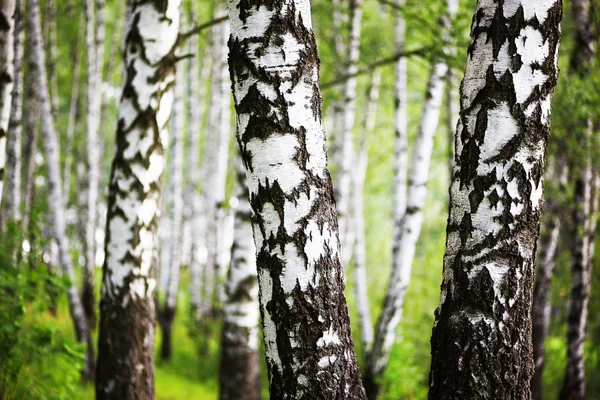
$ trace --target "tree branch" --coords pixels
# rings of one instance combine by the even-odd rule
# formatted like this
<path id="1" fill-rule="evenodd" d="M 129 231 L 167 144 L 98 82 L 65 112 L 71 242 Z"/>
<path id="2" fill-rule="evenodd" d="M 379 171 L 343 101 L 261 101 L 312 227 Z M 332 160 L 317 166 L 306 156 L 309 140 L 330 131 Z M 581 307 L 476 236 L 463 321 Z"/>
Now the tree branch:
<path id="1" fill-rule="evenodd" d="M 228 20 L 228 15 L 224 15 L 226 16 L 219 17 L 205 23 L 196 26 L 190 30 L 186 32 L 180 33 L 177 40 L 177 44 L 180 45 L 192 36 L 198 34 L 203 30 L 212 26 L 219 24 Z"/>
<path id="2" fill-rule="evenodd" d="M 389 57 L 381 59 L 369 64 L 355 72 L 356 73 L 342 75 L 320 85 L 322 89 L 331 87 L 344 82 L 351 78 L 369 73 L 375 69 L 382 66 L 396 61 L 401 58 L 413 56 L 423 56 L 432 49 L 429 47 L 423 47 L 423 48 L 412 50 L 399 52 Z"/>

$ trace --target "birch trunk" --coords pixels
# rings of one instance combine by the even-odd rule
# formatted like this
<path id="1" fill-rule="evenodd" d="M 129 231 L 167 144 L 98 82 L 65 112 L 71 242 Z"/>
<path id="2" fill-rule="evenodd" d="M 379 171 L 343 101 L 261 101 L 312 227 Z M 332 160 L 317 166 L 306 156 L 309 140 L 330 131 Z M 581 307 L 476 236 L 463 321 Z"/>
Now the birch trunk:
<path id="1" fill-rule="evenodd" d="M 238 141 L 247 172 L 251 207 L 254 213 L 253 228 L 256 250 L 262 320 L 271 398 L 290 398 L 328 399 L 332 398 L 365 399 L 354 352 L 344 291 L 344 278 L 340 260 L 340 249 L 332 184 L 327 167 L 325 135 L 321 123 L 321 98 L 318 82 L 318 59 L 308 0 L 265 2 L 255 5 L 238 0 L 232 0 L 229 5 L 232 34 L 230 41 L 230 64 L 237 117 Z"/>
<path id="2" fill-rule="evenodd" d="M 561 221 L 565 216 L 562 211 L 565 205 L 555 199 L 557 194 L 566 191 L 568 171 L 565 157 L 559 157 L 548 163 L 550 172 L 547 176 L 544 213 L 541 236 L 538 245 L 538 255 L 536 259 L 532 311 L 532 340 L 534 367 L 534 374 L 531 381 L 532 399 L 541 400 L 542 396 L 544 357 L 544 343 L 548 330 L 550 315 L 551 282 L 556 262 L 556 257 L 561 227 Z"/>
<path id="3" fill-rule="evenodd" d="M 401 320 L 405 295 L 410 281 L 412 266 L 423 219 L 423 208 L 426 198 L 429 167 L 443 99 L 445 81 L 448 71 L 446 60 L 442 58 L 435 61 L 432 65 L 418 131 L 411 162 L 406 207 L 401 206 L 396 215 L 400 219 L 395 219 L 394 238 L 392 253 L 392 273 L 382 311 L 376 329 L 376 335 L 372 351 L 368 356 L 365 385 L 369 399 L 377 399 L 380 389 L 377 380 L 386 368 L 391 350 L 396 338 L 396 328 Z M 441 21 L 443 29 L 446 57 L 450 54 L 449 46 L 451 31 L 451 21 L 458 9 L 458 0 L 448 0 L 447 9 Z M 402 184 L 397 190 L 404 189 Z M 399 149 L 398 154 L 403 152 Z"/>
<path id="4" fill-rule="evenodd" d="M 156 231 L 159 209 L 161 178 L 165 163 L 164 146 L 167 135 L 167 124 L 170 116 L 175 76 L 175 50 L 179 27 L 179 0 L 160 2 L 138 1 L 131 5 L 131 19 L 127 25 L 123 90 L 120 102 L 116 138 L 116 154 L 113 162 L 109 190 L 109 204 L 107 217 L 100 324 L 98 370 L 96 384 L 96 399 L 154 399 L 154 328 L 155 314 L 154 291 L 156 284 L 155 262 L 157 235 Z"/>
<path id="5" fill-rule="evenodd" d="M 591 283 L 591 276 L 593 261 L 593 243 L 596 229 L 595 222 L 597 218 L 597 195 L 596 178 L 590 154 L 593 125 L 588 119 L 588 128 L 584 138 L 577 138 L 577 146 L 586 150 L 587 154 L 584 167 L 575 181 L 573 218 L 574 238 L 572 249 L 572 267 L 571 288 L 567 321 L 567 364 L 562 388 L 559 396 L 559 400 L 585 400 L 585 377 L 584 350 Z"/>
<path id="6" fill-rule="evenodd" d="M 223 258 L 224 253 L 230 254 L 232 223 L 227 224 L 227 211 L 225 207 L 226 191 L 226 183 L 228 164 L 229 146 L 231 133 L 231 84 L 229 76 L 227 42 L 229 38 L 230 30 L 229 23 L 221 24 L 221 43 L 217 61 L 219 77 L 218 81 L 220 85 L 219 122 L 217 133 L 216 162 L 216 172 L 214 192 L 215 210 L 215 220 L 214 224 L 215 246 L 209 249 L 214 251 L 213 259 L 215 269 L 214 273 L 217 299 L 219 303 L 223 300 L 223 283 L 227 270 L 228 260 Z M 226 15 L 226 9 L 221 14 Z"/>
<path id="7" fill-rule="evenodd" d="M 24 19 L 24 13 L 23 0 L 16 0 L 14 13 L 13 50 L 14 54 L 13 73 L 14 77 L 11 98 L 11 105 L 6 144 L 6 163 L 4 196 L 0 194 L 0 201 L 2 205 L 0 212 L 0 236 L 7 222 L 14 222 L 19 220 L 19 214 L 21 203 L 21 151 L 23 84 L 24 28 L 23 30 Z"/>
<path id="8" fill-rule="evenodd" d="M 41 111 L 41 120 L 43 140 L 45 152 L 48 183 L 48 191 L 49 221 L 52 228 L 52 235 L 58 246 L 58 260 L 63 274 L 70 278 L 70 286 L 67 292 L 69 309 L 75 328 L 77 338 L 79 342 L 88 345 L 88 351 L 86 357 L 84 371 L 84 377 L 91 378 L 94 372 L 94 364 L 93 347 L 90 340 L 89 329 L 77 287 L 69 246 L 69 242 L 65 228 L 65 205 L 62 190 L 60 169 L 58 135 L 55 128 L 49 94 L 46 70 L 45 57 L 41 35 L 41 25 L 39 4 L 37 0 L 27 0 L 28 31 L 31 36 L 31 46 L 28 50 L 32 68 L 29 73 L 35 81 L 38 89 L 37 96 Z"/>
<path id="9" fill-rule="evenodd" d="M 182 64 L 177 67 L 177 77 L 174 91 L 172 135 L 170 158 L 171 166 L 169 180 L 172 185 L 171 200 L 171 213 L 170 247 L 165 251 L 170 251 L 169 263 L 163 266 L 169 269 L 165 302 L 164 307 L 160 315 L 160 323 L 162 331 L 161 360 L 171 360 L 172 348 L 172 333 L 173 323 L 176 312 L 181 264 L 183 212 L 183 171 L 184 149 L 185 107 L 184 99 L 185 93 L 185 72 Z"/>
<path id="10" fill-rule="evenodd" d="M 199 76 L 198 65 L 198 57 L 192 59 L 190 67 L 190 88 L 194 88 L 190 94 L 190 113 L 188 134 L 190 138 L 190 144 L 188 148 L 188 163 L 187 174 L 188 184 L 186 197 L 187 204 L 191 204 L 190 227 L 191 244 L 190 255 L 190 284 L 191 310 L 196 322 L 201 321 L 205 307 L 202 294 L 202 277 L 205 267 L 205 260 L 201 259 L 201 254 L 206 254 L 204 209 L 202 197 L 198 191 L 199 187 L 201 165 L 199 158 L 202 127 L 202 120 L 206 112 L 208 105 L 206 89 L 212 63 L 212 53 L 208 45 L 204 52 L 203 63 Z M 193 54 L 197 54 L 197 44 L 194 37 L 192 41 Z"/>
<path id="11" fill-rule="evenodd" d="M 63 177 L 63 191 L 65 194 L 65 200 L 67 205 L 71 189 L 72 162 L 73 158 L 72 152 L 74 151 L 73 146 L 73 140 L 78 118 L 79 106 L 79 91 L 81 75 L 81 64 L 79 58 L 79 51 L 76 49 L 73 56 L 74 69 L 73 78 L 73 84 L 72 86 L 67 129 L 66 134 L 65 146 L 66 151 L 65 158 L 65 163 Z"/>
<path id="12" fill-rule="evenodd" d="M 87 178 L 85 232 L 84 248 L 86 261 L 84 271 L 82 295 L 88 322 L 92 328 L 96 326 L 96 317 L 95 284 L 94 280 L 96 244 L 95 237 L 97 222 L 99 194 L 99 186 L 101 166 L 101 141 L 99 137 L 99 133 L 102 102 L 102 71 L 103 49 L 103 1 L 86 0 L 86 34 L 87 56 L 87 120 L 86 157 L 88 165 Z M 97 41 L 101 36 L 102 42 Z"/>
<path id="13" fill-rule="evenodd" d="M 360 323 L 363 348 L 366 354 L 370 351 L 374 338 L 373 327 L 369 305 L 367 271 L 367 266 L 364 209 L 364 186 L 368 163 L 368 137 L 374 132 L 377 110 L 377 104 L 379 97 L 379 88 L 381 81 L 381 70 L 375 70 L 369 92 L 364 120 L 361 132 L 359 152 L 353 175 L 353 216 L 354 220 L 353 228 L 355 232 L 354 255 L 354 282 L 357 307 Z"/>
<path id="14" fill-rule="evenodd" d="M 252 239 L 252 227 L 251 222 L 252 212 L 248 199 L 248 190 L 244 166 L 239 160 L 237 174 L 237 197 L 239 201 L 235 214 L 234 231 L 234 243 L 231 250 L 232 256 L 225 289 L 225 300 L 223 310 L 223 325 L 221 343 L 220 376 L 219 399 L 224 400 L 235 400 L 239 399 L 258 400 L 262 398 L 260 383 L 258 345 L 258 322 L 259 318 L 258 285 L 256 267 L 255 245 Z"/>
<path id="15" fill-rule="evenodd" d="M 222 24 L 213 26 L 212 33 L 212 51 L 215 56 L 211 70 L 211 87 L 209 116 L 207 134 L 204 147 L 204 157 L 202 189 L 206 220 L 205 225 L 205 241 L 207 251 L 206 255 L 207 259 L 204 274 L 204 293 L 207 312 L 212 313 L 216 281 L 216 258 L 217 234 L 216 219 L 218 191 L 218 152 L 220 111 L 221 99 L 223 95 L 221 81 L 223 45 L 224 41 Z M 220 10 L 215 13 L 215 18 L 222 16 Z"/>
<path id="16" fill-rule="evenodd" d="M 352 178 L 352 172 L 354 149 L 354 137 L 353 132 L 355 123 L 356 105 L 356 93 L 357 79 L 353 77 L 346 81 L 345 85 L 342 105 L 343 113 L 343 120 L 341 136 L 341 161 L 337 187 L 336 199 L 342 255 L 342 265 L 346 266 L 349 262 L 352 252 L 352 245 L 350 223 L 350 213 Z M 346 71 L 349 75 L 357 73 L 358 67 L 362 14 L 362 0 L 350 0 L 350 34 L 348 46 L 348 62 Z"/>
<path id="17" fill-rule="evenodd" d="M 592 147 L 593 123 L 590 115 L 586 120 L 575 121 L 582 129 L 577 129 L 573 139 L 579 151 L 585 155 L 584 168 L 574 169 L 575 178 L 573 219 L 572 270 L 571 289 L 567 322 L 567 364 L 562 388 L 558 399 L 584 400 L 585 395 L 584 345 L 591 283 L 591 272 L 593 260 L 593 244 L 595 229 L 593 214 L 594 195 L 592 188 L 598 166 L 592 164 Z M 572 2 L 575 25 L 575 45 L 570 64 L 570 72 L 584 79 L 589 74 L 596 44 L 590 17 L 590 0 L 576 0 Z M 571 160 L 575 165 L 579 160 Z"/>
<path id="18" fill-rule="evenodd" d="M 557 53 L 560 36 L 561 2 L 555 0 L 494 2 L 480 0 L 473 21 L 465 75 L 461 89 L 461 116 L 455 139 L 455 165 L 450 190 L 450 205 L 440 302 L 433 327 L 429 398 L 480 398 L 529 399 L 531 395 L 529 383 L 533 372 L 531 345 L 531 295 L 534 259 L 542 204 L 545 151 L 549 134 L 551 94 L 557 79 Z"/>
<path id="19" fill-rule="evenodd" d="M 11 95 L 14 79 L 14 43 L 14 28 L 15 22 L 14 17 L 16 0 L 5 0 L 0 7 L 0 203 L 2 201 L 4 182 L 4 171 L 6 164 L 6 135 L 8 128 L 11 111 Z"/>
<path id="20" fill-rule="evenodd" d="M 56 13 L 56 6 L 54 0 L 47 0 L 45 6 L 45 13 L 43 21 L 44 23 L 43 30 L 45 42 L 45 49 L 47 56 L 47 69 L 50 99 L 52 107 L 53 118 L 57 121 L 58 117 L 59 102 L 58 97 L 58 85 L 56 68 L 58 55 L 57 40 Z"/>

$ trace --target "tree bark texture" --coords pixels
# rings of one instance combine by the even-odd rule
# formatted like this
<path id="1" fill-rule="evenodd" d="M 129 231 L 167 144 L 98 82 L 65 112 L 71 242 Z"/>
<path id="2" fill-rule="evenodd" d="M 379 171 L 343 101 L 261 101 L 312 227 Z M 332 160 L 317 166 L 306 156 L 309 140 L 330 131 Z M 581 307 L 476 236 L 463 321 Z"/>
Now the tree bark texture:
<path id="1" fill-rule="evenodd" d="M 165 164 L 164 149 L 171 110 L 175 77 L 175 50 L 179 27 L 179 0 L 157 1 L 138 1 L 131 5 L 131 20 L 127 23 L 126 44 L 124 51 L 125 65 L 124 83 L 120 102 L 116 138 L 117 145 L 110 178 L 101 305 L 98 367 L 96 390 L 96 399 L 154 399 L 154 333 L 155 313 L 154 292 L 156 285 L 156 248 L 161 178 Z"/>
<path id="2" fill-rule="evenodd" d="M 14 15 L 13 46 L 14 61 L 13 66 L 13 84 L 11 98 L 10 116 L 7 133 L 6 148 L 6 162 L 4 195 L 0 194 L 0 201 L 2 205 L 0 212 L 0 234 L 6 223 L 18 221 L 20 215 L 21 197 L 21 152 L 23 85 L 24 28 L 24 0 L 16 0 Z"/>
<path id="3" fill-rule="evenodd" d="M 16 0 L 4 0 L 0 8 L 0 203 L 2 200 L 4 181 L 4 170 L 6 163 L 6 135 L 8 127 L 11 110 L 11 95 L 14 79 L 14 43 L 14 29 L 15 21 L 14 19 Z"/>
<path id="4" fill-rule="evenodd" d="M 499 2 L 479 0 L 471 30 L 472 41 L 468 51 L 467 65 L 461 89 L 461 113 L 456 135 L 455 163 L 450 190 L 450 205 L 440 304 L 437 309 L 431 342 L 432 350 L 429 399 L 483 398 L 529 399 L 531 395 L 529 382 L 533 373 L 530 314 L 534 259 L 542 203 L 545 154 L 550 128 L 550 109 L 551 95 L 557 80 L 557 51 L 560 38 L 561 2 L 556 0 Z"/>
<path id="5" fill-rule="evenodd" d="M 229 2 L 232 33 L 230 40 L 230 65 L 237 118 L 238 141 L 247 172 L 250 202 L 254 214 L 253 229 L 256 248 L 262 320 L 271 398 L 283 399 L 365 399 L 354 352 L 344 291 L 344 278 L 340 260 L 340 249 L 332 184 L 327 167 L 325 135 L 321 123 L 322 102 L 318 82 L 318 59 L 308 0 L 290 0 L 249 2 L 233 0 Z"/>
<path id="6" fill-rule="evenodd" d="M 255 246 L 252 239 L 251 210 L 248 200 L 248 191 L 244 166 L 239 160 L 237 174 L 237 195 L 240 202 L 235 212 L 234 233 L 234 242 L 231 251 L 232 255 L 231 262 L 225 287 L 225 300 L 223 308 L 223 324 L 221 346 L 219 399 L 224 400 L 235 400 L 240 399 L 261 400 L 258 345 L 258 323 L 259 317 L 258 286 L 256 265 Z"/>
<path id="7" fill-rule="evenodd" d="M 70 286 L 67 291 L 69 309 L 74 325 L 78 342 L 88 345 L 83 375 L 88 378 L 93 376 L 94 363 L 93 348 L 90 341 L 89 328 L 76 284 L 76 279 L 70 252 L 69 240 L 66 234 L 65 223 L 65 204 L 62 191 L 58 135 L 55 128 L 48 87 L 45 56 L 41 34 L 41 24 L 39 4 L 37 0 L 27 0 L 28 22 L 28 31 L 31 36 L 31 46 L 28 50 L 32 68 L 30 72 L 38 90 L 36 94 L 40 105 L 42 133 L 45 152 L 48 183 L 48 189 L 49 221 L 52 228 L 52 235 L 58 246 L 58 260 L 63 274 L 70 278 Z"/>

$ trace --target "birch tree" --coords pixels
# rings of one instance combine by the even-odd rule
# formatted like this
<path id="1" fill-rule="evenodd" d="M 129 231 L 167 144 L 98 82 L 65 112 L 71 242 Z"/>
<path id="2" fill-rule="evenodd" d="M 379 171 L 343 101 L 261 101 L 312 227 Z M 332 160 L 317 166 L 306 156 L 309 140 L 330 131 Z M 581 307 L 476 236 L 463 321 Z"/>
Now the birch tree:
<path id="1" fill-rule="evenodd" d="M 343 111 L 341 137 L 341 156 L 336 198 L 342 255 L 342 262 L 344 266 L 350 261 L 352 243 L 350 238 L 352 229 L 349 229 L 351 219 L 349 218 L 351 200 L 352 172 L 354 149 L 354 131 L 356 108 L 356 92 L 357 80 L 355 76 L 346 80 L 341 107 Z M 348 44 L 348 56 L 346 72 L 351 75 L 357 72 L 358 67 L 362 14 L 362 0 L 350 0 L 350 34 Z"/>
<path id="2" fill-rule="evenodd" d="M 204 49 L 202 65 L 198 76 L 198 65 L 199 61 L 195 58 L 191 60 L 189 73 L 190 77 L 189 81 L 191 90 L 189 95 L 190 105 L 188 137 L 189 137 L 188 153 L 187 180 L 186 203 L 192 206 L 186 208 L 191 211 L 189 219 L 191 241 L 190 239 L 190 304 L 192 313 L 196 321 L 200 321 L 205 310 L 202 293 L 202 276 L 205 269 L 206 260 L 200 258 L 201 254 L 206 254 L 206 247 L 204 230 L 205 214 L 203 208 L 203 198 L 198 191 L 201 172 L 201 167 L 199 158 L 202 127 L 202 120 L 208 107 L 207 90 L 206 83 L 209 79 L 212 60 L 212 54 L 208 46 Z M 197 44 L 194 38 L 190 38 L 192 51 L 197 52 Z"/>
<path id="3" fill-rule="evenodd" d="M 237 135 L 241 153 L 246 167 L 251 207 L 254 214 L 253 229 L 256 248 L 261 311 L 271 398 L 330 398 L 365 399 L 364 389 L 361 384 L 349 326 L 349 318 L 344 292 L 343 270 L 340 264 L 340 250 L 332 185 L 327 166 L 324 132 L 321 123 L 321 98 L 318 82 L 318 60 L 316 43 L 312 29 L 310 5 L 309 0 L 285 0 L 253 3 L 231 0 L 229 4 L 232 33 L 230 40 L 230 65 L 237 118 Z"/>
<path id="4" fill-rule="evenodd" d="M 377 110 L 377 104 L 379 97 L 379 89 L 381 81 L 381 70 L 375 70 L 369 91 L 364 120 L 361 129 L 360 143 L 353 174 L 353 228 L 355 232 L 355 242 L 353 247 L 354 261 L 354 283 L 356 300 L 360 323 L 363 348 L 366 353 L 370 351 L 374 337 L 372 321 L 369 306 L 367 271 L 366 236 L 364 217 L 364 190 L 368 161 L 368 137 L 374 132 Z"/>
<path id="5" fill-rule="evenodd" d="M 177 80 L 175 85 L 172 121 L 172 130 L 171 149 L 169 162 L 171 167 L 169 173 L 170 187 L 172 187 L 171 198 L 171 221 L 169 234 L 170 238 L 170 245 L 165 250 L 169 252 L 168 263 L 162 267 L 169 269 L 164 307 L 159 316 L 162 335 L 161 358 L 168 361 L 171 357 L 172 349 L 172 333 L 173 323 L 176 312 L 181 264 L 182 243 L 183 197 L 183 177 L 185 110 L 184 98 L 185 92 L 185 71 L 180 64 L 177 70 Z"/>
<path id="6" fill-rule="evenodd" d="M 13 70 L 14 68 L 14 47 L 13 43 L 14 37 L 13 31 L 14 27 L 15 0 L 5 0 L 0 7 L 0 203 L 2 198 L 4 183 L 4 170 L 6 163 L 6 134 L 9 122 L 11 106 L 11 95 L 14 78 Z"/>
<path id="7" fill-rule="evenodd" d="M 410 173 L 408 183 L 408 194 L 398 193 L 406 188 L 403 181 L 406 172 L 400 170 L 405 163 L 406 148 L 402 148 L 402 143 L 398 144 L 396 156 L 401 159 L 396 161 L 396 182 L 400 185 L 395 188 L 396 201 L 393 206 L 398 206 L 400 210 L 395 210 L 392 258 L 392 273 L 382 311 L 376 329 L 376 334 L 372 352 L 368 353 L 367 370 L 365 376 L 365 385 L 369 398 L 376 398 L 379 391 L 377 379 L 386 368 L 392 346 L 396 339 L 396 328 L 402 317 L 404 297 L 410 281 L 412 266 L 423 219 L 423 211 L 427 190 L 428 175 L 435 134 L 438 126 L 448 68 L 446 57 L 450 56 L 451 21 L 458 10 L 458 0 L 447 0 L 447 9 L 441 20 L 444 42 L 445 56 L 435 60 L 431 68 L 422 112 L 410 167 Z M 401 103 L 400 96 L 406 97 L 404 83 L 398 97 L 399 109 Z M 403 72 L 399 72 L 396 78 L 404 80 Z M 400 123 L 405 130 L 406 120 Z M 405 111 L 401 112 L 405 116 Z"/>
<path id="8" fill-rule="evenodd" d="M 572 134 L 578 155 L 583 155 L 583 163 L 571 159 L 571 164 L 578 164 L 578 168 L 573 168 L 574 182 L 572 221 L 573 221 L 572 268 L 571 288 L 567 321 L 567 364 L 562 388 L 558 399 L 585 399 L 584 343 L 586 330 L 594 250 L 594 240 L 597 216 L 594 210 L 597 206 L 598 192 L 594 188 L 599 166 L 592 155 L 593 148 L 594 122 L 591 115 L 581 120 L 574 116 L 577 127 Z M 590 15 L 590 0 L 573 0 L 572 5 L 573 15 L 575 23 L 575 45 L 570 62 L 570 72 L 581 79 L 585 79 L 589 73 L 596 46 Z"/>
<path id="9" fill-rule="evenodd" d="M 24 7 L 23 0 L 15 0 L 13 41 L 14 63 L 13 75 L 14 77 L 11 98 L 11 105 L 6 144 L 6 163 L 4 196 L 0 195 L 0 201 L 2 205 L 0 212 L 0 235 L 2 229 L 4 229 L 6 222 L 13 222 L 19 220 L 19 213 L 21 202 L 21 147 L 22 125 L 23 79 L 24 35 Z"/>
<path id="10" fill-rule="evenodd" d="M 239 399 L 256 400 L 261 399 L 258 346 L 258 322 L 259 318 L 258 285 L 256 267 L 255 246 L 252 239 L 251 210 L 248 200 L 248 191 L 244 167 L 240 159 L 237 170 L 237 197 L 239 201 L 235 214 L 234 231 L 234 241 L 232 249 L 231 263 L 225 285 L 225 300 L 223 308 L 223 326 L 221 340 L 221 346 L 219 399 L 224 400 L 235 400 Z"/>
<path id="11" fill-rule="evenodd" d="M 87 130 L 86 146 L 87 174 L 85 233 L 84 249 L 85 253 L 85 263 L 82 295 L 89 324 L 94 327 L 96 323 L 96 310 L 94 273 L 95 269 L 96 234 L 99 194 L 99 186 L 101 167 L 101 142 L 99 138 L 99 131 L 101 119 L 102 97 L 102 70 L 104 49 L 103 0 L 86 0 L 86 36 L 87 58 L 87 112 L 86 116 Z"/>
<path id="12" fill-rule="evenodd" d="M 46 69 L 46 61 L 42 41 L 40 11 L 38 0 L 27 0 L 27 10 L 28 32 L 31 37 L 30 46 L 28 50 L 31 68 L 29 73 L 37 88 L 36 94 L 40 108 L 41 123 L 46 162 L 48 185 L 48 195 L 49 220 L 52 231 L 52 235 L 58 246 L 58 262 L 64 275 L 70 279 L 70 285 L 67 292 L 69 311 L 75 327 L 77 340 L 88 347 L 83 374 L 85 378 L 92 378 L 94 371 L 94 364 L 93 347 L 90 340 L 89 329 L 77 287 L 70 251 L 69 239 L 66 234 L 65 225 L 65 203 L 63 198 L 60 169 L 58 135 L 55 128 L 50 99 Z"/>
<path id="13" fill-rule="evenodd" d="M 479 0 L 471 30 L 472 37 L 461 92 L 461 114 L 455 139 L 455 162 L 450 189 L 450 204 L 440 303 L 436 311 L 432 339 L 432 360 L 429 384 L 429 398 L 484 398 L 525 399 L 531 397 L 529 382 L 533 372 L 530 313 L 534 258 L 542 204 L 545 151 L 549 134 L 551 95 L 557 79 L 557 61 L 562 3 L 555 0 L 521 0 L 498 2 Z"/>
<path id="14" fill-rule="evenodd" d="M 130 19 L 126 23 L 124 82 L 120 103 L 116 137 L 116 151 L 110 178 L 100 321 L 99 351 L 96 390 L 96 399 L 121 399 L 154 398 L 154 323 L 155 319 L 154 292 L 156 281 L 155 263 L 161 175 L 165 165 L 164 148 L 173 97 L 173 88 L 175 77 L 175 56 L 179 27 L 179 0 L 160 1 L 136 1 L 130 5 Z"/>

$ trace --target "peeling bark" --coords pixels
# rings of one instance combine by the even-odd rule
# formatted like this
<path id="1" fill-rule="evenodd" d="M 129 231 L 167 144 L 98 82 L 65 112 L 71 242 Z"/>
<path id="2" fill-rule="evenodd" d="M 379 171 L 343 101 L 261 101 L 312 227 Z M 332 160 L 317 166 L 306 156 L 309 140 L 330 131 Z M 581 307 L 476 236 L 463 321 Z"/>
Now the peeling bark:
<path id="1" fill-rule="evenodd" d="M 49 223 L 52 229 L 52 235 L 58 246 L 58 259 L 63 275 L 68 276 L 70 283 L 67 293 L 70 314 L 74 324 L 77 340 L 81 343 L 88 346 L 83 374 L 88 378 L 94 375 L 94 364 L 93 347 L 90 342 L 89 329 L 77 287 L 70 251 L 69 240 L 66 234 L 65 225 L 65 203 L 63 197 L 60 172 L 58 135 L 55 128 L 49 94 L 45 63 L 46 63 L 41 34 L 41 25 L 39 4 L 37 0 L 27 0 L 27 27 L 31 40 L 31 46 L 28 50 L 31 68 L 30 74 L 36 85 L 37 91 L 36 95 L 41 109 L 41 122 L 46 161 L 48 184 Z"/>
<path id="2" fill-rule="evenodd" d="M 531 395 L 529 382 L 533 373 L 530 312 L 534 260 L 542 204 L 545 152 L 550 131 L 550 109 L 551 95 L 558 76 L 557 61 L 562 3 L 556 0 L 519 0 L 503 1 L 479 0 L 471 30 L 472 37 L 465 74 L 461 89 L 461 115 L 456 135 L 455 162 L 450 190 L 450 205 L 440 304 L 437 309 L 431 342 L 432 350 L 429 398 L 476 398 L 529 399 Z"/>
<path id="3" fill-rule="evenodd" d="M 8 128 L 11 109 L 11 94 L 14 80 L 14 76 L 13 72 L 14 68 L 14 27 L 15 23 L 14 18 L 16 0 L 4 0 L 0 8 L 0 203 L 2 200 L 4 181 L 4 170 L 6 163 L 6 133 Z"/>
<path id="4" fill-rule="evenodd" d="M 98 368 L 96 384 L 96 399 L 154 399 L 154 331 L 155 313 L 154 292 L 156 285 L 156 249 L 161 179 L 165 163 L 164 148 L 171 109 L 175 76 L 175 49 L 179 26 L 179 0 L 158 2 L 148 0 L 131 3 L 131 19 L 127 23 L 124 83 L 120 102 L 116 138 L 117 145 L 110 178 L 101 305 Z"/>
<path id="5" fill-rule="evenodd" d="M 258 322 L 259 318 L 258 285 L 256 267 L 255 246 L 252 240 L 251 209 L 248 200 L 248 191 L 244 166 L 240 160 L 237 171 L 237 197 L 239 201 L 235 214 L 234 231 L 234 242 L 231 251 L 232 256 L 225 289 L 225 299 L 223 309 L 223 325 L 221 342 L 220 377 L 219 396 L 220 400 L 261 400 L 258 346 Z"/>
<path id="6" fill-rule="evenodd" d="M 313 34 L 309 0 L 299 0 L 250 3 L 238 0 L 232 0 L 229 7 L 232 32 L 230 40 L 230 65 L 237 116 L 238 142 L 247 173 L 256 249 L 262 321 L 271 397 L 279 399 L 303 398 L 310 399 L 365 399 L 354 352 L 344 291 L 344 278 L 340 260 L 340 250 L 332 183 L 327 167 L 325 135 L 321 123 L 322 102 L 318 82 L 318 60 L 316 42 Z"/>

